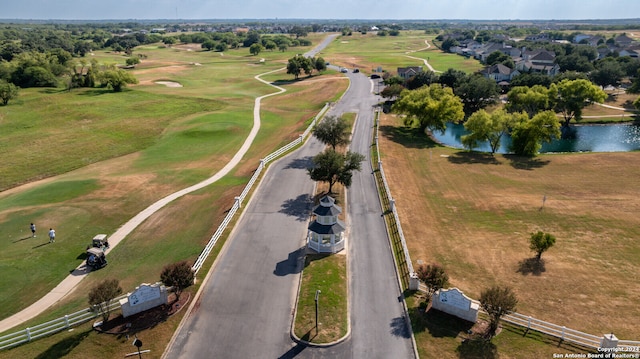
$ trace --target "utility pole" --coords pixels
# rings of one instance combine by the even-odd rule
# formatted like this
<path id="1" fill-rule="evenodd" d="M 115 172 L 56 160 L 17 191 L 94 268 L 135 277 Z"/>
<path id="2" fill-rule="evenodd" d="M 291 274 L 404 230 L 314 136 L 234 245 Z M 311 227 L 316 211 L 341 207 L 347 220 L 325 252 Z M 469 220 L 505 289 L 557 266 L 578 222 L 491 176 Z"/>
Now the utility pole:
<path id="1" fill-rule="evenodd" d="M 320 290 L 316 290 L 315 299 L 315 313 L 316 331 L 316 335 L 318 335 L 319 330 L 318 321 L 319 304 L 318 306 L 319 299 L 319 296 L 321 292 Z"/>

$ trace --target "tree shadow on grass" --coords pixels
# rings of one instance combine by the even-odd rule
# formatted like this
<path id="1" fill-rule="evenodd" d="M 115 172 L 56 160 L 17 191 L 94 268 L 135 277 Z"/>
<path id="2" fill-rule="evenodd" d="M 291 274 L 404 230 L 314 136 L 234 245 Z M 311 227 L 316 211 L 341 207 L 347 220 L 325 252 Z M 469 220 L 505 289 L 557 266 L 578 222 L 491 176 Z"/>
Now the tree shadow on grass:
<path id="1" fill-rule="evenodd" d="M 97 88 L 89 90 L 85 90 L 81 92 L 77 92 L 76 95 L 81 96 L 93 97 L 94 96 L 99 96 L 107 94 L 114 93 L 114 91 L 110 89 L 106 88 Z M 127 90 L 126 88 L 119 92 L 126 92 Z"/>
<path id="2" fill-rule="evenodd" d="M 525 275 L 531 274 L 537 276 L 541 275 L 542 273 L 546 271 L 544 259 L 537 260 L 539 259 L 534 257 L 528 258 L 523 260 L 518 263 L 518 268 L 516 272 Z"/>
<path id="3" fill-rule="evenodd" d="M 472 164 L 476 163 L 481 164 L 487 164 L 500 165 L 501 163 L 497 158 L 489 153 L 478 152 L 470 151 L 459 151 L 448 157 L 449 162 L 456 164 Z"/>
<path id="4" fill-rule="evenodd" d="M 415 307 L 408 310 L 411 320 L 412 328 L 414 333 L 418 333 L 428 331 L 432 337 L 438 338 L 447 337 L 456 338 L 461 333 L 466 333 L 473 327 L 474 323 L 470 322 L 431 308 L 426 311 L 420 307 Z"/>
<path id="5" fill-rule="evenodd" d="M 417 149 L 432 148 L 439 145 L 426 134 L 419 129 L 402 126 L 392 126 L 384 125 L 379 127 L 379 131 L 381 135 L 390 140 L 409 148 L 419 148 Z"/>
<path id="6" fill-rule="evenodd" d="M 279 86 L 283 86 L 291 84 L 302 80 L 302 77 L 297 80 L 295 79 L 279 79 L 272 82 L 271 83 L 272 85 Z"/>
<path id="7" fill-rule="evenodd" d="M 547 165 L 552 161 L 548 160 L 544 160 L 539 158 L 534 157 L 518 156 L 508 154 L 510 155 L 504 155 L 505 158 L 509 160 L 512 167 L 516 169 L 527 170 L 532 170 L 536 169 L 541 168 Z"/>
<path id="8" fill-rule="evenodd" d="M 37 359 L 60 358 L 64 357 L 72 352 L 75 347 L 82 343 L 82 342 L 93 330 L 89 329 L 85 331 L 80 332 L 70 337 L 64 339 L 54 344 L 35 358 Z"/>
<path id="9" fill-rule="evenodd" d="M 465 339 L 456 349 L 459 358 L 464 359 L 491 359 L 498 358 L 498 353 L 497 346 L 489 340 L 481 339 Z"/>

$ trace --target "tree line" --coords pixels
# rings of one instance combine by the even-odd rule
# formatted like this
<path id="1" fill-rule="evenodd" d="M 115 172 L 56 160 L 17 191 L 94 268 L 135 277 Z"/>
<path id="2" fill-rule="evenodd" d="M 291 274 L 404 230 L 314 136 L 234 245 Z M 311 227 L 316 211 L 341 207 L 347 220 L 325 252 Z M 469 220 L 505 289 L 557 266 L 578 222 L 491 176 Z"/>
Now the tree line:
<path id="1" fill-rule="evenodd" d="M 515 86 L 507 93 L 504 109 L 488 113 L 485 108 L 498 102 L 500 90 L 495 81 L 478 74 L 469 75 L 459 70 L 450 69 L 441 74 L 437 74 L 431 71 L 421 72 L 407 80 L 389 76 L 384 80 L 387 87 L 381 92 L 382 96 L 394 101 L 391 110 L 404 116 L 405 125 L 416 127 L 423 131 L 444 131 L 448 122 L 463 122 L 470 134 L 462 137 L 462 143 L 471 151 L 481 142 L 486 140 L 490 145 L 492 154 L 499 150 L 501 138 L 508 133 L 512 139 L 510 151 L 518 155 L 531 156 L 537 154 L 543 142 L 548 142 L 563 135 L 571 136 L 570 121 L 579 122 L 582 118 L 582 109 L 590 103 L 595 102 L 603 103 L 606 98 L 605 92 L 588 80 L 577 76 L 573 77 L 566 73 L 555 77 L 549 85 Z M 556 113 L 562 114 L 563 122 L 557 120 Z"/>

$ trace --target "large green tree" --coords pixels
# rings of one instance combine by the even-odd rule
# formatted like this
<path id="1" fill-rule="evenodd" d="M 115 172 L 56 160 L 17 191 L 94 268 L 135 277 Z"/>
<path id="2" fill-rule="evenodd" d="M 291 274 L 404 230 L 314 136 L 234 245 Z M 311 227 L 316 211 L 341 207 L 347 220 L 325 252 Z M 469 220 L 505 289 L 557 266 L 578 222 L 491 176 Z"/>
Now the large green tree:
<path id="1" fill-rule="evenodd" d="M 564 126 L 568 127 L 572 118 L 577 122 L 581 121 L 583 108 L 592 102 L 603 103 L 607 96 L 605 92 L 588 80 L 581 79 L 573 80 L 566 80 L 566 79 L 557 84 L 557 88 L 556 111 L 561 112 L 564 118 Z"/>
<path id="2" fill-rule="evenodd" d="M 507 94 L 507 100 L 506 109 L 510 112 L 526 112 L 531 117 L 532 117 L 539 112 L 553 109 L 557 95 L 557 87 L 553 86 L 549 88 L 541 85 L 535 85 L 531 87 L 523 86 L 513 87 Z"/>
<path id="3" fill-rule="evenodd" d="M 500 90 L 495 81 L 478 74 L 476 74 L 466 78 L 454 89 L 454 93 L 461 99 L 464 106 L 464 112 L 469 115 L 483 108 L 496 103 L 500 94 Z"/>
<path id="4" fill-rule="evenodd" d="M 259 54 L 262 51 L 263 47 L 262 45 L 258 43 L 255 43 L 251 45 L 249 49 L 251 54 L 255 56 Z"/>
<path id="5" fill-rule="evenodd" d="M 625 74 L 622 67 L 619 63 L 612 59 L 613 60 L 599 62 L 595 70 L 590 73 L 589 77 L 593 83 L 603 87 L 610 86 L 618 86 Z"/>
<path id="6" fill-rule="evenodd" d="M 102 86 L 110 88 L 115 92 L 120 92 L 125 88 L 127 84 L 135 84 L 139 82 L 132 74 L 121 69 L 116 69 L 114 68 L 99 72 L 96 77 Z"/>
<path id="7" fill-rule="evenodd" d="M 117 279 L 106 279 L 95 285 L 89 292 L 88 297 L 88 301 L 91 306 L 97 309 L 102 316 L 105 323 L 109 318 L 111 309 L 110 306 L 112 300 L 122 293 L 122 290 Z"/>
<path id="8" fill-rule="evenodd" d="M 560 130 L 560 124 L 553 111 L 545 111 L 537 114 L 531 119 L 521 117 L 521 121 L 515 124 L 511 132 L 511 138 L 512 140 L 510 150 L 518 155 L 527 156 L 533 156 L 537 154 L 541 147 L 543 142 L 549 142 L 553 139 L 559 138 L 561 133 Z"/>
<path id="9" fill-rule="evenodd" d="M 297 55 L 288 60 L 287 69 L 287 74 L 291 74 L 294 75 L 295 79 L 298 79 L 301 73 L 305 71 L 305 74 L 310 75 L 312 71 L 313 67 L 312 60 L 309 58 L 301 55 Z"/>
<path id="10" fill-rule="evenodd" d="M 0 101 L 1 99 L 3 105 L 7 105 L 9 101 L 17 97 L 19 92 L 19 88 L 12 83 L 0 79 Z"/>
<path id="11" fill-rule="evenodd" d="M 516 295 L 510 287 L 495 286 L 484 290 L 481 294 L 480 299 L 481 306 L 489 316 L 490 320 L 488 332 L 489 336 L 494 336 L 499 326 L 500 321 L 503 316 L 515 310 L 518 302 Z"/>
<path id="12" fill-rule="evenodd" d="M 443 267 L 437 264 L 429 264 L 427 265 L 420 265 L 417 270 L 416 273 L 419 279 L 424 283 L 427 288 L 427 295 L 426 302 L 429 303 L 433 295 L 439 290 L 445 287 L 448 283 L 449 278 Z"/>
<path id="13" fill-rule="evenodd" d="M 349 144 L 350 130 L 349 132 L 348 123 L 342 117 L 332 116 L 327 116 L 315 126 L 312 132 L 315 137 L 325 144 L 330 146 L 334 151 L 337 146 Z"/>
<path id="14" fill-rule="evenodd" d="M 445 131 L 447 122 L 460 122 L 464 117 L 463 106 L 460 98 L 454 95 L 450 88 L 445 88 L 439 84 L 433 84 L 414 90 L 405 90 L 400 94 L 399 98 L 392 107 L 393 111 L 400 114 L 405 115 L 405 124 L 409 126 L 418 126 L 423 132 L 427 129 L 434 130 Z"/>
<path id="15" fill-rule="evenodd" d="M 327 150 L 317 155 L 313 159 L 314 166 L 308 169 L 309 176 L 313 181 L 327 182 L 329 185 L 328 193 L 332 193 L 332 188 L 335 183 L 340 183 L 346 187 L 351 186 L 353 171 L 361 171 L 361 162 L 366 158 L 362 154 L 351 152 L 344 154 L 339 153 L 331 149 Z"/>
<path id="16" fill-rule="evenodd" d="M 492 155 L 499 149 L 501 140 L 517 122 L 519 123 L 529 118 L 523 113 L 508 113 L 503 110 L 497 110 L 490 114 L 483 109 L 471 115 L 464 125 L 469 134 L 462 136 L 461 141 L 464 146 L 472 150 L 482 141 L 487 141 L 491 148 Z"/>
<path id="17" fill-rule="evenodd" d="M 194 284 L 195 274 L 190 265 L 186 261 L 182 261 L 164 267 L 163 271 L 161 273 L 161 280 L 166 286 L 170 286 L 176 295 L 176 301 L 179 300 L 181 294 L 184 289 Z"/>

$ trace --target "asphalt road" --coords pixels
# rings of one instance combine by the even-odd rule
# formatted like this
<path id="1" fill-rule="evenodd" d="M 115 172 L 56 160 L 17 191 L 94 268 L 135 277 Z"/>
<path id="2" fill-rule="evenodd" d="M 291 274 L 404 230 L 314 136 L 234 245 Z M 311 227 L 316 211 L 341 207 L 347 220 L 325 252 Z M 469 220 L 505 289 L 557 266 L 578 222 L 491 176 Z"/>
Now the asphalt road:
<path id="1" fill-rule="evenodd" d="M 348 194 L 350 279 L 351 335 L 345 342 L 329 348 L 313 348 L 296 343 L 289 337 L 299 278 L 314 185 L 305 172 L 312 158 L 325 147 L 312 137 L 303 147 L 271 166 L 235 228 L 209 277 L 194 309 L 188 316 L 165 354 L 167 358 L 413 358 L 414 354 L 410 336 L 404 319 L 399 289 L 374 180 L 368 160 L 363 163 L 363 171 L 354 174 L 353 183 Z M 352 142 L 352 149 L 369 157 L 372 128 L 373 106 L 377 101 L 371 93 L 371 82 L 362 74 L 349 73 L 351 87 L 340 102 L 329 113 L 335 115 L 345 112 L 359 112 Z"/>

